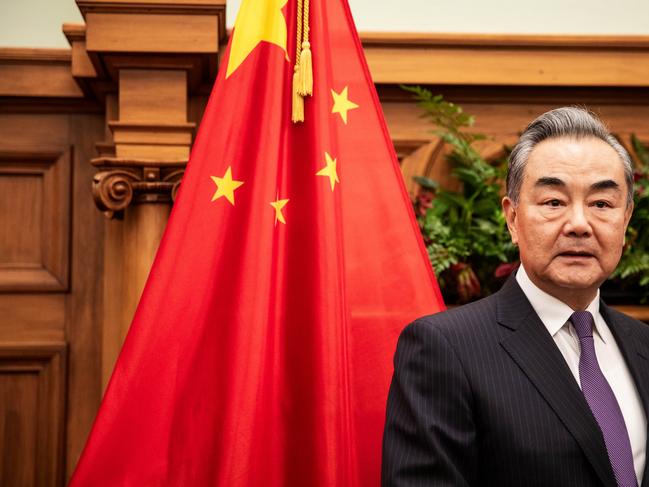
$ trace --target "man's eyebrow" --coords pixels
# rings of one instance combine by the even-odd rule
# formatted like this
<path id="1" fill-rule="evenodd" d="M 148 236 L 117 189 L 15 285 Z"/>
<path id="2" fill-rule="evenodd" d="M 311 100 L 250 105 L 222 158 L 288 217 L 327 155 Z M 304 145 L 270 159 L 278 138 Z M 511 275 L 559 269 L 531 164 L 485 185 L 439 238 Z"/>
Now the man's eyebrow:
<path id="1" fill-rule="evenodd" d="M 565 182 L 559 178 L 555 177 L 549 177 L 545 176 L 547 177 L 541 177 L 536 181 L 535 185 L 536 187 L 547 186 L 566 186 Z"/>
<path id="2" fill-rule="evenodd" d="M 536 181 L 535 186 L 537 187 L 550 186 L 554 186 L 565 187 L 566 183 L 559 178 L 555 177 L 541 177 Z M 619 184 L 613 180 L 609 179 L 605 180 L 602 180 L 594 183 L 590 186 L 591 190 L 604 190 L 609 189 L 620 190 Z"/>
<path id="3" fill-rule="evenodd" d="M 620 187 L 618 183 L 613 180 L 609 179 L 605 180 L 599 181 L 591 185 L 591 189 L 594 190 L 602 190 L 611 189 L 620 190 Z"/>

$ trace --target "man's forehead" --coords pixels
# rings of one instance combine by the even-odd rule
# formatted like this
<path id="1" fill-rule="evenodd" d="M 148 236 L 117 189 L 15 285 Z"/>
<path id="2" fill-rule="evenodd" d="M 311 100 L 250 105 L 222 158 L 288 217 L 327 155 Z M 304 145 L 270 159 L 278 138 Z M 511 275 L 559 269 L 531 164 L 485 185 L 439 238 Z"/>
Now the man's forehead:
<path id="1" fill-rule="evenodd" d="M 553 177 L 562 174 L 604 179 L 624 179 L 624 165 L 619 154 L 606 142 L 594 137 L 579 138 L 560 137 L 545 140 L 536 145 L 529 155 L 525 170 L 526 176 L 535 178 L 542 177 Z"/>

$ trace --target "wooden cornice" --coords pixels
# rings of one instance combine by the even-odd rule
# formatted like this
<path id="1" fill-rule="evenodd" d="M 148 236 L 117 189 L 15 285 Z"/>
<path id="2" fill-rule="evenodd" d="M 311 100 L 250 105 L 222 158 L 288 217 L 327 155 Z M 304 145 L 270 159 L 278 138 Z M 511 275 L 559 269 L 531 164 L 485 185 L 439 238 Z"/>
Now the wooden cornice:
<path id="1" fill-rule="evenodd" d="M 76 41 L 85 42 L 86 32 L 86 28 L 85 24 L 75 23 L 64 23 L 62 26 L 62 31 L 69 43 L 71 44 Z"/>
<path id="2" fill-rule="evenodd" d="M 84 96 L 71 73 L 71 51 L 62 49 L 6 48 L 0 48 L 0 98 L 11 97 L 14 103 L 17 98 L 28 100 L 30 104 L 37 103 L 39 98 L 51 105 L 52 99 L 64 99 L 66 103 L 83 100 Z"/>
<path id="3" fill-rule="evenodd" d="M 15 112 L 97 112 L 103 109 L 94 97 L 89 97 L 81 88 L 74 75 L 72 49 L 24 48 L 0 48 L 0 112 L 10 111 Z"/>
<path id="4" fill-rule="evenodd" d="M 218 24 L 219 39 L 222 43 L 227 37 L 225 21 L 226 0 L 140 0 L 136 2 L 129 0 L 75 0 L 84 18 L 90 13 L 127 14 L 135 14 L 139 13 L 148 14 L 187 15 L 218 15 Z"/>
<path id="5" fill-rule="evenodd" d="M 163 13 L 185 13 L 190 14 L 195 13 L 199 14 L 214 13 L 224 9 L 226 4 L 226 0 L 141 0 L 134 2 L 131 0 L 75 0 L 81 11 L 85 13 L 90 12 L 119 13 L 141 12 L 148 13 L 158 12 Z"/>
<path id="6" fill-rule="evenodd" d="M 76 0 L 86 25 L 65 24 L 63 29 L 73 49 L 72 64 L 75 78 L 84 92 L 91 94 L 100 99 L 104 98 L 106 92 L 115 91 L 121 69 L 173 69 L 186 71 L 188 75 L 188 85 L 191 93 L 208 93 L 217 74 L 219 46 L 226 40 L 225 17 L 226 0 Z"/>
<path id="7" fill-rule="evenodd" d="M 391 47 L 398 46 L 419 47 L 431 46 L 484 47 L 495 47 L 510 48 L 514 47 L 543 48 L 552 47 L 562 49 L 572 49 L 576 48 L 596 50 L 611 49 L 649 49 L 649 36 L 637 35 L 633 36 L 565 35 L 530 35 L 508 34 L 419 33 L 403 32 L 361 32 L 360 36 L 363 46 L 370 47 Z"/>
<path id="8" fill-rule="evenodd" d="M 71 60 L 71 53 L 70 49 L 31 48 L 0 47 L 0 63 L 5 64 L 12 62 L 23 64 L 30 63 L 34 64 L 39 63 L 55 63 L 70 64 Z"/>
<path id="9" fill-rule="evenodd" d="M 361 38 L 374 81 L 383 90 L 392 85 L 407 84 L 442 85 L 448 87 L 510 87 L 514 89 L 602 89 L 615 90 L 621 87 L 645 92 L 649 85 L 649 36 L 580 36 L 390 33 L 361 33 Z M 150 53 L 131 53 L 134 60 L 111 53 L 105 55 L 107 63 L 91 63 L 85 50 L 86 28 L 83 24 L 64 24 L 64 33 L 76 50 L 58 49 L 0 48 L 0 96 L 5 98 L 34 100 L 81 99 L 93 100 L 102 99 L 96 94 L 115 89 L 114 73 L 110 73 L 112 64 L 124 66 L 145 61 L 166 67 L 177 59 L 195 63 L 188 67 L 177 63 L 179 68 L 189 71 L 190 88 L 209 83 L 215 74 L 215 63 L 209 67 L 207 76 L 203 58 L 216 59 L 215 54 L 180 58 L 154 56 Z M 174 0 L 143 0 L 134 5 L 122 0 L 79 0 L 79 4 L 86 13 L 129 11 L 136 9 L 172 12 L 175 7 L 194 14 L 224 7 L 225 0 L 193 0 L 180 3 Z M 90 82 L 97 86 L 93 93 L 88 88 Z M 107 81 L 106 64 L 110 75 Z M 105 69 L 96 73 L 96 67 Z"/>
<path id="10" fill-rule="evenodd" d="M 649 36 L 580 36 L 456 34 L 380 33 L 361 33 L 361 38 L 374 82 L 378 84 L 394 84 L 407 83 L 437 85 L 527 86 L 560 87 L 649 87 Z"/>

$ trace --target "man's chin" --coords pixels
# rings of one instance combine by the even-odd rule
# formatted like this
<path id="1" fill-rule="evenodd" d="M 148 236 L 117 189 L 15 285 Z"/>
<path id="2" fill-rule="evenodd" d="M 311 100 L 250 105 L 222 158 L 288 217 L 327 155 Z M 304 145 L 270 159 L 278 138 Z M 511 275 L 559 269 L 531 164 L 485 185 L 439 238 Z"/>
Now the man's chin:
<path id="1" fill-rule="evenodd" d="M 597 289 L 602 282 L 606 279 L 606 275 L 604 274 L 599 266 L 596 259 L 591 259 L 588 261 L 577 261 L 566 259 L 555 259 L 552 266 L 549 267 L 543 278 L 548 285 L 566 290 L 578 290 Z"/>
<path id="2" fill-rule="evenodd" d="M 577 272 L 573 272 L 572 274 L 566 275 L 565 274 L 552 276 L 548 279 L 549 283 L 554 287 L 562 289 L 568 292 L 571 291 L 596 289 L 600 286 L 604 279 L 602 279 L 598 276 L 588 275 L 581 275 Z"/>

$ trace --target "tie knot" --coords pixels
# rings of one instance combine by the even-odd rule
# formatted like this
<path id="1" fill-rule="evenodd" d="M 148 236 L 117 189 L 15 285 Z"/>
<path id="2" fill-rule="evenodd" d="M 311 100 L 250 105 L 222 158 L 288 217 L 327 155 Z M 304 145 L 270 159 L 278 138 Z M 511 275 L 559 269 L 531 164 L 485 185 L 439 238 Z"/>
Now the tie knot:
<path id="1" fill-rule="evenodd" d="M 584 338 L 593 336 L 593 326 L 594 322 L 593 317 L 591 313 L 587 311 L 576 311 L 571 315 L 570 320 L 573 324 L 580 340 Z"/>

